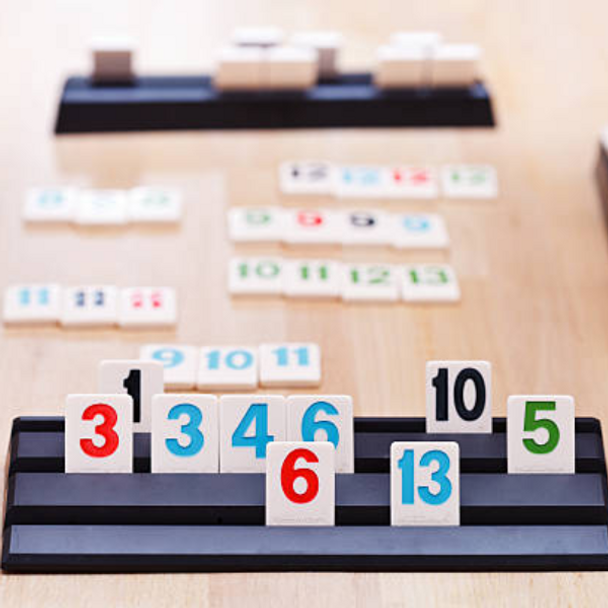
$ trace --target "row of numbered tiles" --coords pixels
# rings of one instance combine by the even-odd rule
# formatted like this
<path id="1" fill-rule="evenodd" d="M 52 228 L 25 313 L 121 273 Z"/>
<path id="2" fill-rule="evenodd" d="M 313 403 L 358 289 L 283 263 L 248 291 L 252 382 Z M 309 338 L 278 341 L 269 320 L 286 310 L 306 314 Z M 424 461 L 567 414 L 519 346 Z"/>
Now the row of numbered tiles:
<path id="1" fill-rule="evenodd" d="M 358 246 L 390 246 L 401 249 L 416 249 L 447 248 L 450 242 L 448 232 L 443 218 L 437 214 L 415 213 L 397 214 L 374 210 L 335 211 L 326 209 L 316 210 L 288 209 L 274 206 L 261 208 L 241 207 L 233 208 L 228 213 L 228 225 L 230 238 L 236 242 L 251 243 L 274 242 L 288 244 L 334 244 Z"/>
<path id="2" fill-rule="evenodd" d="M 335 471 L 354 473 L 352 400 L 347 396 L 272 396 L 224 396 L 219 400 L 211 395 L 155 395 L 152 400 L 151 467 L 152 473 L 233 472 L 266 472 L 267 523 L 332 525 L 335 509 Z M 404 525 L 423 523 L 454 525 L 459 524 L 459 444 L 447 442 L 396 442 L 391 444 L 391 524 Z M 132 401 L 129 395 L 69 395 L 66 408 L 65 460 L 67 473 L 131 473 L 133 464 Z M 552 461 L 562 462 L 562 471 L 552 463 L 552 473 L 571 473 L 574 469 L 574 404 L 559 396 L 539 409 L 539 397 L 510 397 L 507 433 L 509 472 L 539 472 L 537 466 L 528 471 L 525 462 L 520 469 L 511 466 L 510 460 L 527 451 L 524 458 L 540 461 L 549 453 Z M 559 442 L 571 443 L 572 470 L 563 466 L 564 454 Z M 276 522 L 273 507 L 280 507 L 281 514 L 287 506 L 290 519 Z M 546 429 L 550 437 L 543 442 L 528 434 L 537 429 Z M 549 415 L 538 421 L 536 415 L 539 410 L 556 411 L 559 424 Z M 537 424 L 530 427 L 529 417 Z M 560 438 L 560 428 L 566 436 Z M 543 449 L 554 441 L 556 445 Z"/>
<path id="3" fill-rule="evenodd" d="M 251 472 L 263 470 L 261 462 L 265 456 L 266 444 L 274 439 L 305 440 L 319 439 L 317 431 L 337 448 L 341 471 L 354 471 L 353 435 L 354 429 L 352 398 L 341 395 L 298 395 L 288 399 L 275 395 L 233 395 L 220 398 L 220 417 L 229 416 L 216 427 L 217 413 L 204 414 L 200 407 L 217 407 L 217 398 L 212 395 L 182 394 L 164 396 L 164 366 L 157 360 L 105 360 L 99 366 L 99 394 L 68 397 L 66 420 L 96 430 L 95 413 L 83 414 L 81 410 L 99 402 L 109 401 L 107 419 L 99 432 L 103 437 L 116 422 L 117 411 L 111 412 L 114 397 L 119 396 L 127 433 L 154 431 L 156 416 L 162 421 L 175 420 L 174 427 L 190 438 L 205 420 L 211 420 L 211 432 L 215 434 L 222 425 L 232 439 L 231 448 L 256 448 L 252 450 L 236 450 L 243 457 L 234 464 L 226 464 L 225 472 Z M 507 407 L 508 472 L 573 473 L 575 460 L 575 408 L 573 398 L 568 396 L 510 396 Z M 492 367 L 488 361 L 428 361 L 425 372 L 427 433 L 492 433 Z M 297 364 L 308 350 L 299 345 L 289 349 L 284 345 L 267 345 L 262 353 L 271 386 L 276 386 L 282 381 L 285 368 Z M 178 407 L 173 414 L 158 414 L 165 403 L 169 407 L 187 403 L 186 426 L 177 425 L 182 418 Z M 296 414 L 296 426 L 286 435 L 287 418 Z M 117 466 L 132 469 L 132 450 L 127 462 L 120 461 Z M 174 463 L 176 471 L 188 462 L 178 459 Z M 95 459 L 86 462 L 96 471 Z M 76 408 L 78 415 L 69 412 L 71 407 Z M 107 450 L 98 456 L 112 456 Z M 210 358 L 218 361 L 219 352 Z M 107 460 L 106 464 L 111 468 L 113 460 Z M 223 412 L 232 408 L 232 414 Z M 106 424 L 111 417 L 114 422 Z"/>
<path id="4" fill-rule="evenodd" d="M 446 198 L 485 199 L 496 198 L 498 194 L 498 180 L 495 167 L 483 164 L 454 164 L 444 165 L 438 172 L 433 166 L 395 165 L 380 166 L 376 165 L 340 165 L 325 161 L 286 161 L 279 166 L 279 183 L 281 191 L 285 194 L 292 194 L 332 196 L 347 198 L 378 198 L 435 199 L 439 197 L 441 191 Z"/>
<path id="5" fill-rule="evenodd" d="M 340 298 L 345 301 L 397 301 L 401 299 L 409 302 L 456 301 L 460 300 L 460 289 L 456 275 L 451 266 L 444 264 L 423 264 L 399 265 L 376 263 L 366 264 L 346 263 L 324 260 L 296 260 L 273 257 L 263 258 L 248 257 L 231 259 L 229 267 L 229 292 L 234 295 L 273 295 L 291 298 Z"/>
<path id="6" fill-rule="evenodd" d="M 121 289 L 112 285 L 86 285 L 65 287 L 55 284 L 20 284 L 10 286 L 5 290 L 3 310 L 3 322 L 8 325 L 51 325 L 60 324 L 65 327 L 108 327 L 117 326 L 128 329 L 163 327 L 173 327 L 177 321 L 177 297 L 174 289 L 167 287 L 130 287 Z"/>
<path id="7" fill-rule="evenodd" d="M 345 395 L 294 395 L 290 396 L 246 394 L 217 396 L 187 393 L 147 395 L 147 409 L 142 402 L 137 409 L 131 394 L 100 393 L 83 395 L 68 395 L 66 408 L 65 465 L 67 473 L 104 472 L 129 473 L 133 471 L 133 434 L 138 424 L 135 419 L 147 417 L 151 436 L 151 472 L 259 473 L 265 471 L 267 446 L 274 441 L 329 441 L 336 450 L 336 471 L 346 473 L 354 473 L 354 426 L 352 397 Z M 575 445 L 574 400 L 568 396 L 516 396 L 509 397 L 507 408 L 507 461 L 509 473 L 575 473 Z M 437 387 L 433 396 L 432 411 L 427 411 L 427 422 L 452 422 L 435 430 L 434 434 L 457 433 L 492 433 L 488 431 L 477 431 L 470 417 L 476 413 L 466 409 L 459 413 L 457 401 L 446 404 L 446 420 L 440 420 L 442 394 Z M 123 361 L 109 361 L 102 364 L 101 373 L 106 385 L 117 381 L 125 371 Z M 484 419 L 491 420 L 489 401 L 482 414 Z M 468 389 L 461 387 L 457 395 L 467 396 Z M 134 377 L 130 373 L 127 379 L 130 384 Z"/>
<path id="8" fill-rule="evenodd" d="M 240 346 L 208 346 L 200 347 L 189 345 L 165 344 L 144 344 L 140 350 L 140 359 L 161 362 L 164 369 L 164 387 L 170 389 L 229 390 L 253 389 L 259 385 L 263 387 L 293 387 L 318 386 L 321 381 L 321 352 L 318 344 L 308 343 L 276 343 L 274 344 L 262 344 L 258 347 Z"/>
<path id="9" fill-rule="evenodd" d="M 116 190 L 81 189 L 74 187 L 59 187 L 57 188 L 33 188 L 28 191 L 24 204 L 22 217 L 25 221 L 35 223 L 70 223 L 89 226 L 100 226 L 123 225 L 130 223 L 175 223 L 181 220 L 182 212 L 181 192 L 175 188 L 158 187 L 138 187 L 127 190 Z"/>

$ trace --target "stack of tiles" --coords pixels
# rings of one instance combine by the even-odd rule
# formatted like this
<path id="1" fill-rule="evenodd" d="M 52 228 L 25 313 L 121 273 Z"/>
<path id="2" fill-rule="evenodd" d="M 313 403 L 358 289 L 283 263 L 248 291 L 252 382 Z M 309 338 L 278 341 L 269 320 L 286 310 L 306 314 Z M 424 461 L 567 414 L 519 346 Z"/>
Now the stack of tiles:
<path id="1" fill-rule="evenodd" d="M 330 196 L 342 198 L 397 199 L 414 199 L 427 200 L 439 198 L 441 192 L 445 198 L 472 199 L 489 199 L 496 198 L 498 194 L 498 181 L 496 171 L 493 166 L 480 164 L 451 164 L 442 166 L 439 171 L 430 165 L 391 165 L 387 166 L 363 165 L 352 166 L 335 164 L 327 161 L 304 160 L 283 162 L 279 168 L 279 181 L 281 193 L 289 195 Z"/>
<path id="2" fill-rule="evenodd" d="M 413 264 L 400 266 L 392 264 L 372 263 L 364 264 L 342 263 L 325 260 L 291 260 L 274 257 L 232 258 L 229 268 L 228 288 L 231 295 L 248 296 L 284 296 L 288 298 L 339 299 L 349 302 L 396 302 L 400 300 L 412 303 L 419 302 L 453 302 L 460 300 L 460 290 L 457 278 L 451 266 L 444 264 Z"/>
<path id="3" fill-rule="evenodd" d="M 378 50 L 374 77 L 376 85 L 383 89 L 393 89 L 431 87 L 468 87 L 480 79 L 479 64 L 481 56 L 481 48 L 474 44 L 445 44 L 439 32 L 399 32 L 392 36 L 388 45 L 381 46 Z"/>
<path id="4" fill-rule="evenodd" d="M 230 239 L 237 243 L 278 243 L 298 245 L 389 246 L 399 249 L 441 249 L 449 247 L 449 237 L 443 218 L 437 214 L 415 213 L 405 213 L 401 214 L 362 209 L 350 211 L 290 209 L 278 207 L 251 208 L 238 207 L 228 211 L 228 226 Z"/>
<path id="5" fill-rule="evenodd" d="M 321 383 L 321 352 L 319 346 L 313 343 L 276 343 L 272 344 L 262 344 L 258 347 L 246 346 L 211 346 L 197 347 L 190 345 L 166 344 L 148 344 L 141 346 L 140 359 L 159 362 L 164 366 L 164 384 L 167 389 L 179 390 L 195 388 L 200 391 L 219 390 L 250 390 L 259 387 L 315 387 Z"/>
<path id="6" fill-rule="evenodd" d="M 288 44 L 283 44 L 284 35 L 282 31 L 273 27 L 264 28 L 238 28 L 233 35 L 232 45 L 221 49 L 218 54 L 214 82 L 217 89 L 221 91 L 289 90 L 305 90 L 314 86 L 319 80 L 337 76 L 337 58 L 342 39 L 338 32 L 303 32 L 295 34 Z"/>
<path id="7" fill-rule="evenodd" d="M 68 223 L 84 226 L 121 226 L 129 224 L 172 224 L 180 221 L 182 214 L 181 194 L 176 188 L 150 187 L 138 187 L 128 190 L 105 190 L 83 189 L 72 187 L 44 188 L 33 188 L 28 191 L 24 204 L 22 217 L 26 222 L 47 224 Z"/>
<path id="8" fill-rule="evenodd" d="M 63 328 L 109 328 L 117 326 L 123 329 L 149 329 L 174 327 L 177 321 L 177 297 L 174 289 L 166 287 L 130 287 L 121 289 L 112 285 L 85 285 L 65 287 L 55 284 L 21 284 L 9 286 L 5 291 L 3 313 L 3 321 L 5 325 L 16 326 L 24 325 L 49 326 L 60 324 Z"/>

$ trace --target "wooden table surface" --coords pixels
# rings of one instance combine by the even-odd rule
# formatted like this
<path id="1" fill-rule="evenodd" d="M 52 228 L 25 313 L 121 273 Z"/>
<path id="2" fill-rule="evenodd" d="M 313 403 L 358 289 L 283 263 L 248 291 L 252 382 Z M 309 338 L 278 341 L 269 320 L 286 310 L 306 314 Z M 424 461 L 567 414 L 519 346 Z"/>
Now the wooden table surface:
<path id="1" fill-rule="evenodd" d="M 158 340 L 200 344 L 311 340 L 322 345 L 324 363 L 322 391 L 353 394 L 357 415 L 424 415 L 424 365 L 430 358 L 489 359 L 493 365 L 493 406 L 496 415 L 504 415 L 507 396 L 513 393 L 565 393 L 575 395 L 578 415 L 595 415 L 608 424 L 608 260 L 605 230 L 592 174 L 600 128 L 608 119 L 608 8 L 605 2 L 444 0 L 413 3 L 373 2 L 174 1 L 6 0 L 0 20 L 0 258 L 0 289 L 13 282 L 110 283 L 121 285 L 170 285 L 178 288 L 180 321 L 176 332 L 137 333 L 117 331 L 3 330 L 0 340 L 0 384 L 3 391 L 0 440 L 6 447 L 13 416 L 62 413 L 66 393 L 95 392 L 99 360 L 137 356 L 139 344 Z M 346 33 L 345 66 L 370 64 L 373 50 L 395 30 L 438 29 L 451 41 L 476 42 L 484 48 L 484 71 L 493 94 L 500 127 L 488 130 L 428 129 L 275 132 L 177 133 L 54 137 L 51 130 L 62 78 L 88 70 L 88 38 L 107 32 L 132 34 L 138 39 L 140 72 L 196 72 L 208 69 L 213 51 L 237 25 L 274 23 L 290 31 L 308 28 L 336 28 Z M 486 162 L 498 167 L 501 194 L 497 201 L 443 201 L 427 203 L 365 201 L 372 208 L 439 211 L 446 218 L 452 239 L 451 251 L 439 254 L 350 251 L 322 251 L 343 260 L 450 261 L 461 278 L 462 303 L 451 306 L 232 301 L 226 291 L 226 264 L 233 251 L 225 230 L 225 211 L 230 205 L 299 204 L 280 197 L 275 169 L 281 160 L 301 158 L 327 159 L 338 162 L 405 163 Z M 608 588 L 608 576 L 602 573 L 494 574 L 299 574 L 60 576 L 0 576 L 0 606 L 240 606 L 493 605 L 596 605 Z M 35 229 L 20 222 L 23 192 L 30 186 L 75 184 L 112 188 L 155 183 L 177 185 L 184 191 L 185 220 L 177 230 L 120 229 L 99 232 L 66 227 Z M 310 254 L 307 249 L 292 249 L 284 255 Z M 328 199 L 308 204 L 344 205 Z"/>

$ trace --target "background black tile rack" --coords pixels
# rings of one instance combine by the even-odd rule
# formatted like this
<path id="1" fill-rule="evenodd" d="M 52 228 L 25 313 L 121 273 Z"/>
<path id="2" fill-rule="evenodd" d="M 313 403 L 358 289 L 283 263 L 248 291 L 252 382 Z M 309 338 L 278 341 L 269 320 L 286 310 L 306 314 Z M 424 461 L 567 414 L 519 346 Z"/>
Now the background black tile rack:
<path id="1" fill-rule="evenodd" d="M 63 474 L 63 418 L 17 418 L 13 424 L 9 456 L 2 559 L 3 570 L 10 572 L 107 572 L 355 570 L 431 571 L 564 570 L 608 570 L 608 520 L 606 471 L 600 424 L 596 419 L 582 418 L 576 420 L 576 475 L 506 475 L 505 419 L 495 419 L 493 435 L 427 435 L 423 418 L 358 418 L 355 422 L 355 475 L 336 475 L 336 528 L 264 527 L 264 475 L 236 474 L 149 474 L 149 437 L 137 434 L 135 440 L 135 461 L 138 474 Z M 461 527 L 390 528 L 389 447 L 393 440 L 456 440 L 461 446 Z"/>
<path id="2" fill-rule="evenodd" d="M 323 81 L 305 92 L 287 91 L 218 92 L 209 76 L 154 76 L 138 77 L 131 83 L 94 83 L 89 77 L 69 77 L 62 92 L 54 131 L 59 134 L 71 133 L 201 129 L 285 129 L 308 128 L 379 127 L 494 127 L 495 120 L 489 91 L 482 82 L 460 88 L 426 88 L 383 91 L 374 87 L 371 74 L 346 74 L 330 81 Z"/>

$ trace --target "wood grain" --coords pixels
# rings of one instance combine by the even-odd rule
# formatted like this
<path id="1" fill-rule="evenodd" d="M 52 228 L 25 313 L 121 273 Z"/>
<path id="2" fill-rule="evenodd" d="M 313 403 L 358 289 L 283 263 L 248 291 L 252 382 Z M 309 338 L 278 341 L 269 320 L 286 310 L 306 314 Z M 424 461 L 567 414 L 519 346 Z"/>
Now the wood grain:
<path id="1" fill-rule="evenodd" d="M 608 260 L 605 231 L 592 174 L 600 128 L 608 119 L 608 38 L 605 27 L 608 6 L 599 0 L 577 3 L 566 0 L 429 0 L 418 3 L 321 1 L 304 2 L 123 0 L 30 2 L 6 0 L 0 21 L 0 50 L 3 84 L 0 99 L 0 288 L 17 281 L 97 282 L 172 285 L 179 289 L 181 321 L 176 332 L 139 333 L 111 331 L 4 330 L 0 339 L 0 380 L 4 393 L 0 423 L 0 442 L 7 446 L 11 418 L 18 415 L 61 414 L 66 393 L 95 391 L 98 360 L 136 356 L 140 343 L 164 339 L 196 344 L 302 340 L 319 341 L 325 354 L 323 391 L 351 393 L 359 415 L 424 415 L 424 362 L 430 358 L 486 358 L 494 364 L 494 408 L 501 416 L 509 393 L 573 393 L 579 415 L 594 415 L 608 423 Z M 138 68 L 149 73 L 194 72 L 208 69 L 214 48 L 223 43 L 235 25 L 274 23 L 289 29 L 338 28 L 346 34 L 345 66 L 369 65 L 373 49 L 397 29 L 440 29 L 450 41 L 476 41 L 485 49 L 484 68 L 493 91 L 499 123 L 495 130 L 381 130 L 154 134 L 52 137 L 52 124 L 62 77 L 88 70 L 87 39 L 105 32 L 133 34 L 139 42 Z M 429 255 L 358 250 L 332 254 L 346 260 L 424 261 L 437 259 L 453 262 L 462 283 L 463 302 L 455 306 L 391 306 L 232 301 L 225 290 L 225 266 L 233 250 L 225 234 L 225 212 L 229 205 L 291 204 L 276 191 L 276 164 L 288 158 L 315 158 L 346 162 L 489 162 L 498 167 L 501 193 L 498 201 L 413 203 L 370 201 L 366 204 L 397 211 L 423 209 L 444 214 L 454 243 L 449 253 Z M 112 576 L 0 576 L 0 607 L 129 606 L 348 606 L 386 605 L 470 606 L 595 605 L 608 589 L 608 576 L 600 573 L 528 574 L 309 574 L 279 574 Z M 71 228 L 35 229 L 21 224 L 20 209 L 25 189 L 34 185 L 75 184 L 118 188 L 153 183 L 177 185 L 185 192 L 187 220 L 175 231 L 130 229 L 97 232 Z M 283 255 L 308 254 L 306 249 L 291 249 Z M 319 200 L 309 204 L 345 204 Z"/>

